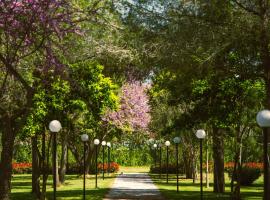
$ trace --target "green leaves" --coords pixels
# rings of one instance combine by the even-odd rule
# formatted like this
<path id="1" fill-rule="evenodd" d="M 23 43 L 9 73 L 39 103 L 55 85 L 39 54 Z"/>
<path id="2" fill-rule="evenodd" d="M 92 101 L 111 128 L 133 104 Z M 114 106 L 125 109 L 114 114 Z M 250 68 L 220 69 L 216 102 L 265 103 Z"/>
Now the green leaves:
<path id="1" fill-rule="evenodd" d="M 114 92 L 117 87 L 111 80 L 102 74 L 103 66 L 102 66 L 95 62 L 84 62 L 78 64 L 70 65 L 69 81 L 59 76 L 46 78 L 47 81 L 41 80 L 37 82 L 36 92 L 33 99 L 33 106 L 30 114 L 27 119 L 27 122 L 23 131 L 23 137 L 32 136 L 42 131 L 49 121 L 53 118 L 57 118 L 61 119 L 62 125 L 63 127 L 67 126 L 67 123 L 71 124 L 82 131 L 90 131 L 89 127 L 97 127 L 103 113 L 107 108 L 114 109 L 117 107 L 118 98 Z"/>

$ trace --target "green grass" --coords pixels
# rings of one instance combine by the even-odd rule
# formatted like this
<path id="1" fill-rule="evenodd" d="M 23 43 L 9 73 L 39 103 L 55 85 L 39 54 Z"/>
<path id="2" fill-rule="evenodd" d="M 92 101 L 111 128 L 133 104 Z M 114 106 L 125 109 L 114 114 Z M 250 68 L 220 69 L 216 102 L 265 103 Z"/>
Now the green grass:
<path id="1" fill-rule="evenodd" d="M 193 200 L 200 199 L 200 186 L 198 181 L 196 184 L 192 184 L 192 180 L 188 179 L 181 178 L 179 182 L 179 193 L 176 192 L 176 181 L 174 175 L 170 175 L 168 184 L 166 183 L 165 174 L 162 180 L 159 179 L 159 175 L 155 174 L 150 174 L 154 182 L 159 188 L 165 199 L 172 200 L 180 199 L 183 200 Z M 82 193 L 83 179 L 75 175 L 67 175 L 65 184 L 57 188 L 57 200 L 71 200 L 82 199 Z M 31 174 L 25 175 L 14 175 L 12 182 L 12 189 L 11 200 L 32 200 L 33 198 L 31 194 Z M 95 180 L 94 176 L 90 176 L 86 182 L 86 192 L 88 200 L 99 200 L 103 198 L 110 188 L 114 180 L 115 176 L 106 177 L 104 181 L 99 175 L 98 184 L 99 188 L 95 190 Z M 261 177 L 249 187 L 241 187 L 241 193 L 244 200 L 262 200 L 263 184 L 263 177 Z M 204 199 L 209 200 L 214 200 L 218 199 L 223 200 L 230 200 L 230 183 L 228 177 L 226 177 L 226 191 L 223 195 L 218 195 L 212 192 L 213 191 L 211 181 L 209 189 L 204 187 Z M 121 167 L 119 172 L 128 173 L 149 173 L 149 167 L 144 166 L 142 167 Z M 49 178 L 47 188 L 47 195 L 48 199 L 52 199 L 52 180 Z M 209 179 L 212 180 L 212 177 Z"/>
<path id="2" fill-rule="evenodd" d="M 82 199 L 83 189 L 83 179 L 75 175 L 67 175 L 66 178 L 65 184 L 57 188 L 57 200 L 71 200 Z M 31 174 L 25 174 L 21 175 L 14 175 L 12 179 L 12 183 L 11 200 L 32 200 L 33 198 L 31 194 Z M 99 200 L 103 198 L 110 188 L 113 183 L 115 176 L 106 177 L 104 181 L 100 176 L 98 182 L 98 189 L 95 189 L 95 177 L 91 175 L 86 181 L 86 199 L 90 200 Z M 52 181 L 50 177 L 47 186 L 47 198 L 52 199 L 53 190 L 52 185 Z"/>
<path id="3" fill-rule="evenodd" d="M 166 183 L 166 177 L 164 174 L 162 180 L 159 179 L 159 175 L 155 174 L 150 174 L 154 182 L 158 187 L 165 198 L 171 200 L 181 199 L 182 200 L 193 200 L 200 199 L 200 185 L 198 180 L 194 185 L 191 179 L 185 179 L 181 177 L 179 181 L 179 193 L 176 192 L 176 180 L 175 176 L 171 175 L 169 177 L 169 184 Z M 246 200 L 262 200 L 263 184 L 263 177 L 260 177 L 257 181 L 253 183 L 253 185 L 248 187 L 244 186 L 241 187 L 241 196 Z M 226 176 L 226 191 L 223 195 L 213 193 L 212 181 L 210 183 L 210 187 L 206 189 L 205 184 L 203 189 L 204 199 L 209 200 L 214 200 L 218 199 L 222 200 L 226 200 L 230 199 L 230 180 Z"/>

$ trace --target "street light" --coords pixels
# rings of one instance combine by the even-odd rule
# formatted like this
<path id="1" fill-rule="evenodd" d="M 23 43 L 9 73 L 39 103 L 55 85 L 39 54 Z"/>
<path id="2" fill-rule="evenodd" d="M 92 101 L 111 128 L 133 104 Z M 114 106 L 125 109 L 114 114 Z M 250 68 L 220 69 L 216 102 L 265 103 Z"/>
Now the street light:
<path id="1" fill-rule="evenodd" d="M 102 141 L 102 146 L 103 150 L 102 148 L 103 152 L 103 181 L 104 179 L 104 168 L 105 170 L 104 162 L 104 158 L 105 154 L 104 156 L 105 152 L 106 141 Z"/>
<path id="2" fill-rule="evenodd" d="M 96 156 L 95 155 L 96 161 L 96 167 L 95 171 L 96 175 L 95 186 L 96 189 L 97 187 L 97 181 L 98 167 L 98 146 L 100 143 L 99 139 L 94 139 L 95 150 Z"/>
<path id="3" fill-rule="evenodd" d="M 83 171 L 84 169 L 84 173 L 83 180 L 84 178 L 83 185 L 83 199 L 85 200 L 85 194 L 86 196 L 85 191 L 85 179 L 86 173 L 85 175 L 86 167 L 85 163 L 86 163 L 85 159 L 86 147 L 86 143 L 89 139 L 88 135 L 87 134 L 83 134 L 82 136 L 81 134 L 81 139 L 84 145 L 83 160 L 83 164 L 84 166 Z"/>
<path id="4" fill-rule="evenodd" d="M 53 174 L 53 189 L 54 187 L 53 199 L 56 200 L 56 171 L 57 173 L 56 164 L 56 159 L 57 143 L 56 138 L 57 140 L 56 133 L 58 133 L 61 129 L 62 127 L 60 122 L 58 120 L 54 120 L 49 123 L 49 130 L 53 133 L 55 134 L 52 134 L 53 138 L 53 169 L 54 167 Z"/>
<path id="5" fill-rule="evenodd" d="M 108 170 L 107 171 L 109 176 L 110 172 L 110 153 L 111 143 L 109 142 L 107 142 L 108 152 Z"/>
<path id="6" fill-rule="evenodd" d="M 269 174 L 269 169 L 268 150 L 268 139 L 269 141 L 268 134 L 268 129 L 270 126 L 270 110 L 263 110 L 259 112 L 256 117 L 256 120 L 259 126 L 263 128 L 263 137 L 264 159 L 264 200 L 268 200 L 270 199 L 270 195 Z"/>
<path id="7" fill-rule="evenodd" d="M 159 145 L 160 149 L 160 158 L 159 162 L 160 160 L 159 167 L 160 167 L 159 172 L 159 177 L 161 180 L 162 166 L 162 144 L 160 141 Z"/>
<path id="8" fill-rule="evenodd" d="M 203 158 L 202 151 L 202 142 L 206 135 L 205 131 L 201 129 L 197 130 L 196 133 L 197 138 L 199 138 L 200 142 L 200 182 L 201 196 L 201 200 L 203 199 L 203 188 L 202 186 L 203 182 L 202 167 L 202 156 Z"/>
<path id="9" fill-rule="evenodd" d="M 178 153 L 178 147 L 180 142 L 180 138 L 179 137 L 175 137 L 173 140 L 173 141 L 176 145 L 176 169 L 177 183 L 177 192 L 179 192 L 179 168 Z"/>
<path id="10" fill-rule="evenodd" d="M 156 169 L 156 165 L 157 157 L 156 159 L 157 155 L 157 146 L 158 148 L 157 144 L 154 144 L 153 147 L 155 151 L 154 152 L 154 165 Z"/>
<path id="11" fill-rule="evenodd" d="M 169 157 L 169 153 L 168 149 L 169 151 L 170 141 L 166 141 L 165 143 L 166 147 L 166 157 L 167 155 L 166 164 L 166 181 L 168 184 L 168 169 Z"/>

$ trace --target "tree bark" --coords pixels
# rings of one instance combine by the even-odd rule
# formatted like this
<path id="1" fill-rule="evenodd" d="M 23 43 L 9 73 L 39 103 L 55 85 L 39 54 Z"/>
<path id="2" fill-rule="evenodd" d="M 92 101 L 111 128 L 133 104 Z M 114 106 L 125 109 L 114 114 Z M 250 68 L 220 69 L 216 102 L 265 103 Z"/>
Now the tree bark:
<path id="1" fill-rule="evenodd" d="M 209 136 L 207 134 L 206 141 L 206 188 L 209 188 L 209 158 L 208 145 L 209 141 L 207 140 L 209 140 Z"/>
<path id="2" fill-rule="evenodd" d="M 67 135 L 65 134 L 63 136 L 62 143 L 62 147 L 61 158 L 60 167 L 59 178 L 62 185 L 65 181 L 66 170 L 67 162 Z"/>
<path id="3" fill-rule="evenodd" d="M 40 160 L 39 162 L 38 147 L 37 136 L 34 136 L 31 138 L 32 142 L 32 192 L 34 196 L 38 199 L 40 199 L 41 194 L 40 189 L 40 165 L 39 167 Z"/>
<path id="4" fill-rule="evenodd" d="M 42 185 L 41 200 L 46 200 L 46 189 L 49 169 L 48 162 L 49 164 L 50 151 L 50 147 L 49 149 L 52 139 L 52 137 L 50 133 L 49 141 L 47 147 L 47 153 L 46 150 L 46 134 L 45 129 L 42 136 L 42 168 L 43 179 L 42 177 Z"/>
<path id="5" fill-rule="evenodd" d="M 94 145 L 89 143 L 88 144 L 88 151 L 86 153 L 86 174 L 88 174 L 92 171 L 93 173 L 95 170 L 95 156 Z"/>
<path id="6" fill-rule="evenodd" d="M 13 150 L 14 146 L 15 134 L 14 126 L 15 122 L 8 116 L 7 115 L 4 119 L 3 123 L 2 140 L 2 150 L 1 154 L 0 171 L 0 200 L 9 200 L 9 196 L 11 188 L 12 167 Z"/>
<path id="7" fill-rule="evenodd" d="M 219 193 L 224 193 L 225 189 L 224 169 L 224 137 L 221 129 L 214 127 L 213 128 L 213 151 L 214 169 L 214 192 Z"/>
<path id="8" fill-rule="evenodd" d="M 183 154 L 185 169 L 186 179 L 192 179 L 193 177 L 193 160 L 191 154 L 187 149 L 185 152 L 184 150 L 184 156 Z"/>
<path id="9" fill-rule="evenodd" d="M 270 35 L 269 30 L 269 18 L 268 14 L 269 6 L 268 1 L 264 0 L 260 1 L 259 0 L 260 8 L 261 29 L 260 32 L 260 47 L 261 45 L 260 54 L 262 62 L 262 66 L 264 70 L 264 76 L 265 84 L 266 96 L 265 107 L 266 109 L 270 109 L 270 53 L 269 44 L 270 40 L 269 35 Z M 264 190 L 266 191 L 264 195 L 266 195 L 270 198 L 270 184 L 268 184 Z M 266 170 L 265 180 L 270 180 L 270 168 L 269 166 Z M 268 167 L 269 165 L 269 156 L 267 152 L 268 160 Z"/>
<path id="10" fill-rule="evenodd" d="M 56 184 L 58 188 L 60 185 L 59 176 L 59 172 L 58 157 L 58 153 L 56 149 Z M 52 165 L 52 174 L 54 174 L 54 168 Z M 53 156 L 52 157 L 52 163 L 54 163 Z M 51 148 L 53 151 L 53 141 L 52 144 L 52 148 Z"/>

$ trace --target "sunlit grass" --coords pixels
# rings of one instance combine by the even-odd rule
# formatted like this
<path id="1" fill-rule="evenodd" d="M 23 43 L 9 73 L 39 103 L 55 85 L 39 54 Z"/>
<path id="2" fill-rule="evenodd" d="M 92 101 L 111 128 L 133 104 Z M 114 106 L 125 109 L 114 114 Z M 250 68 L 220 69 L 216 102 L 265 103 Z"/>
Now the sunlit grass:
<path id="1" fill-rule="evenodd" d="M 150 167 L 151 166 L 137 166 L 127 167 L 121 166 L 119 172 L 122 173 L 120 172 L 127 173 L 149 173 Z"/>
<path id="2" fill-rule="evenodd" d="M 71 200 L 82 199 L 83 189 L 83 179 L 77 175 L 67 175 L 66 178 L 65 184 L 57 188 L 57 199 L 59 200 L 63 199 L 64 200 Z M 115 175 L 108 176 L 107 173 L 104 181 L 100 175 L 98 181 L 98 189 L 95 189 L 95 176 L 92 175 L 86 179 L 86 199 L 91 200 L 99 200 L 103 198 L 110 188 L 114 180 Z M 11 200 L 31 200 L 34 198 L 31 194 L 31 186 L 32 188 L 31 179 L 31 174 L 26 175 L 25 174 L 21 175 L 14 175 L 12 179 L 12 189 Z M 52 185 L 52 179 L 50 178 L 47 185 L 47 195 L 48 199 L 52 199 L 53 190 Z"/>
<path id="3" fill-rule="evenodd" d="M 174 175 L 170 175 L 168 185 L 166 182 L 166 175 L 163 175 L 161 180 L 158 174 L 150 174 L 153 180 L 160 190 L 163 196 L 167 199 L 174 200 L 178 199 L 187 200 L 195 200 L 200 199 L 200 184 L 198 180 L 194 185 L 192 179 L 186 179 L 183 177 L 180 178 L 179 183 L 179 193 L 176 192 L 176 179 Z M 248 186 L 241 186 L 241 196 L 246 200 L 262 200 L 263 184 L 263 177 L 261 177 L 256 181 L 254 182 L 252 186 L 246 187 Z M 221 199 L 230 199 L 230 180 L 226 175 L 226 185 L 225 190 L 227 191 L 223 194 L 219 194 L 213 193 L 212 175 L 210 176 L 210 187 L 206 189 L 205 184 L 203 188 L 204 199 L 210 200 Z"/>

